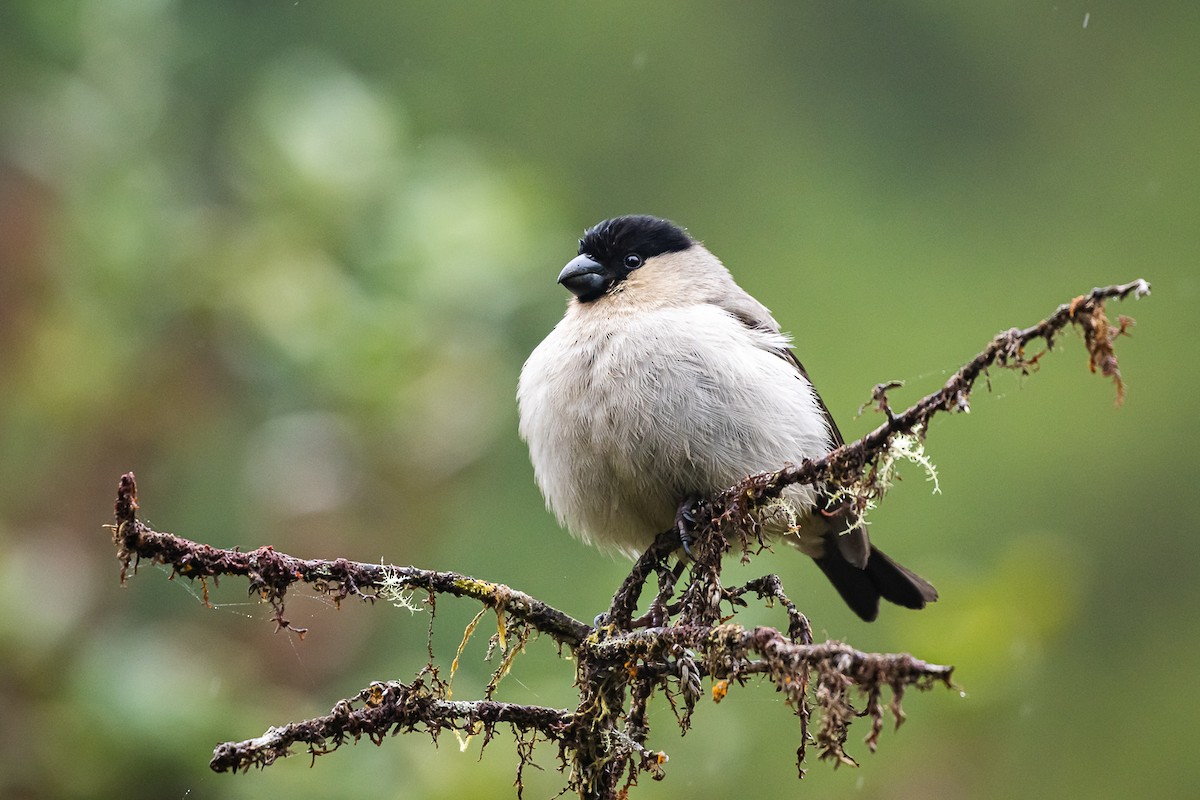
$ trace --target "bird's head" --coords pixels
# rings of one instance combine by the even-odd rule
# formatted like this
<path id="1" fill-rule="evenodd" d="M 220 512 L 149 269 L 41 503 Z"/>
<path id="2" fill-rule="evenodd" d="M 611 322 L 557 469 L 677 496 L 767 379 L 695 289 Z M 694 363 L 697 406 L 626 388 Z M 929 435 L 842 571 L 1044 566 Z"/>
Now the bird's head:
<path id="1" fill-rule="evenodd" d="M 644 215 L 618 217 L 601 222 L 586 231 L 580 242 L 578 256 L 569 262 L 559 275 L 558 282 L 566 288 L 582 303 L 590 303 L 604 296 L 618 286 L 632 273 L 652 263 L 654 258 L 667 254 L 685 251 L 697 244 L 682 228 L 667 220 Z"/>

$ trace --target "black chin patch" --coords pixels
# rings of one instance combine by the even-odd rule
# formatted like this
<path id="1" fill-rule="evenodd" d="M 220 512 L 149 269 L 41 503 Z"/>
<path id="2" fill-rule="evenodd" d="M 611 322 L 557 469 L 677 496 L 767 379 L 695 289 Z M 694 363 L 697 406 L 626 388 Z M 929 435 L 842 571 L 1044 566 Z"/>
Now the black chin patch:
<path id="1" fill-rule="evenodd" d="M 616 267 L 628 253 L 636 253 L 644 260 L 666 253 L 686 250 L 694 244 L 694 240 L 681 228 L 670 221 L 646 215 L 630 215 L 602 221 L 588 230 L 580 241 L 579 254 L 586 254 L 608 267 Z"/>

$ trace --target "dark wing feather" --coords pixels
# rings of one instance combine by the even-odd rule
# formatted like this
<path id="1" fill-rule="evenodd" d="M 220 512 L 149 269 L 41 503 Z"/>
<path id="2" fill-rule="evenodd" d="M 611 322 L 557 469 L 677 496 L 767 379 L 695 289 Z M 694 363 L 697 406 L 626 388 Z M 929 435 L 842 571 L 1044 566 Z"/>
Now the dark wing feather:
<path id="1" fill-rule="evenodd" d="M 865 528 L 861 524 L 848 531 L 852 511 L 848 503 L 837 503 L 826 493 L 819 498 L 817 511 L 828 520 L 829 530 L 824 536 L 824 555 L 814 559 L 850 607 L 864 620 L 870 621 L 876 618 L 880 598 L 909 608 L 918 609 L 937 599 L 936 588 L 871 545 Z M 780 329 L 767 310 L 743 292 L 741 297 L 731 298 L 722 306 L 748 328 L 778 334 Z M 771 352 L 791 364 L 808 383 L 829 430 L 831 449 L 845 444 L 841 432 L 803 365 L 790 347 L 770 347 Z"/>
<path id="2" fill-rule="evenodd" d="M 865 528 L 860 525 L 848 530 L 848 524 L 841 529 L 845 532 L 833 537 L 841 557 L 852 566 L 862 570 L 867 567 L 871 553 L 871 545 Z M 774 347 L 769 351 L 791 364 L 808 383 L 830 433 L 831 450 L 845 443 L 841 432 L 803 365 L 790 347 Z M 836 518 L 849 519 L 850 507 L 844 503 L 836 504 L 827 493 L 818 499 L 818 510 L 836 526 Z M 749 328 L 778 333 L 778 329 L 772 322 L 757 321 L 744 314 L 737 314 L 738 319 Z"/>
<path id="3" fill-rule="evenodd" d="M 786 361 L 795 367 L 813 389 L 813 394 L 822 413 L 831 435 L 832 444 L 834 448 L 841 446 L 845 441 L 836 423 L 820 395 L 816 390 L 804 366 L 790 347 L 780 347 L 770 348 L 770 352 Z M 742 309 L 731 312 L 745 327 L 774 334 L 780 334 L 780 329 L 774 320 L 769 317 L 762 319 L 755 318 Z"/>
<path id="4" fill-rule="evenodd" d="M 839 447 L 844 443 L 843 437 L 831 414 L 820 395 L 813 385 L 813 393 L 830 431 L 834 448 Z M 797 370 L 812 386 L 812 382 L 806 370 L 791 348 L 786 349 L 774 351 L 795 366 Z"/>

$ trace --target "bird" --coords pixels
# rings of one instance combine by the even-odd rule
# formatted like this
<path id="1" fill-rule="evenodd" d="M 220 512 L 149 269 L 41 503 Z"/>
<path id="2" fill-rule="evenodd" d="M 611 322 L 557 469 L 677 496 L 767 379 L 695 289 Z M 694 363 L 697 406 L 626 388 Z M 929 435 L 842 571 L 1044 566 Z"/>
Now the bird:
<path id="1" fill-rule="evenodd" d="M 563 318 L 531 353 L 520 372 L 517 395 L 520 436 L 528 445 L 536 482 L 559 523 L 587 543 L 636 557 L 657 535 L 677 524 L 688 501 L 710 496 L 752 475 L 824 456 L 843 443 L 842 435 L 779 324 L 764 305 L 738 286 L 724 264 L 700 241 L 672 221 L 649 215 L 627 215 L 604 220 L 585 231 L 575 255 L 556 279 L 570 294 Z M 781 494 L 782 503 L 765 509 L 764 527 L 813 559 L 849 607 L 866 622 L 878 617 L 880 598 L 916 610 L 937 599 L 935 587 L 871 544 L 864 523 L 822 486 L 792 485 Z"/>

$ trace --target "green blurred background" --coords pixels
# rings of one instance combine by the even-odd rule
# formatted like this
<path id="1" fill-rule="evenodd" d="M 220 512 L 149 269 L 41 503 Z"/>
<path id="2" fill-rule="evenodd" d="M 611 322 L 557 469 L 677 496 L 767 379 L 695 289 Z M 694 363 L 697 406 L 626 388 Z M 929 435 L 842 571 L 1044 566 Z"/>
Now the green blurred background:
<path id="1" fill-rule="evenodd" d="M 666 781 L 639 786 L 639 797 L 813 796 L 906 797 L 1187 797 L 1199 787 L 1197 577 L 1195 312 L 1200 194 L 1200 4 L 1115 2 L 436 3 L 193 0 L 4 1 L 0 10 L 0 672 L 0 795 L 7 798 L 512 797 L 513 745 L 502 735 L 484 754 L 412 735 L 233 777 L 207 771 L 212 746 L 321 712 L 373 679 L 408 678 L 423 663 L 425 615 L 351 602 L 338 611 L 308 591 L 289 597 L 289 618 L 312 629 L 304 642 L 272 631 L 268 610 L 229 580 L 204 608 L 196 586 L 147 565 L 122 590 L 106 523 L 120 473 L 136 470 L 149 523 L 207 543 L 458 570 L 516 586 L 587 620 L 602 608 L 629 565 L 577 544 L 545 512 L 516 429 L 514 386 L 523 358 L 558 319 L 567 296 L 553 281 L 586 225 L 623 212 L 659 213 L 689 226 L 783 322 L 848 437 L 878 423 L 853 415 L 877 381 L 905 379 L 897 405 L 932 390 L 1001 328 L 1031 324 L 1091 286 L 1149 278 L 1154 297 L 1112 309 L 1138 317 L 1136 335 L 1119 343 L 1129 398 L 1116 409 L 1112 385 L 1089 373 L 1078 336 L 1069 334 L 1032 379 L 995 371 L 968 416 L 939 418 L 928 441 L 943 495 L 912 469 L 873 519 L 876 542 L 938 585 L 943 600 L 919 615 L 888 607 L 874 626 L 856 620 L 807 560 L 779 551 L 730 576 L 777 570 L 821 635 L 955 665 L 962 690 L 908 696 L 909 722 L 870 756 L 853 730 L 857 771 L 813 762 L 803 784 L 795 781 L 796 722 L 768 685 L 735 689 L 721 706 L 704 703 L 684 740 L 660 707 L 651 744 L 671 753 Z M 573 668 L 538 640 L 503 687 L 504 700 L 569 705 Z M 442 600 L 437 645 L 447 660 L 475 607 Z M 480 633 L 455 681 L 456 698 L 476 697 L 488 676 Z M 552 747 L 541 747 L 526 797 L 550 797 L 562 786 Z M 778 611 L 745 618 L 782 625 Z"/>

